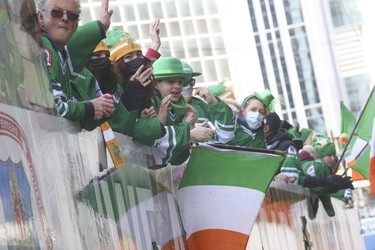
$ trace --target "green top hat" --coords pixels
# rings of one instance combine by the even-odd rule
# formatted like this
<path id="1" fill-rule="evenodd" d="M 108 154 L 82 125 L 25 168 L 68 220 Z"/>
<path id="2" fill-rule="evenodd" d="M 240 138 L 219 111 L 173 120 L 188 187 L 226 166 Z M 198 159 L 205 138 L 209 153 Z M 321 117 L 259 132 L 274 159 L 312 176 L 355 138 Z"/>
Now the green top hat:
<path id="1" fill-rule="evenodd" d="M 273 103 L 274 97 L 269 89 L 265 89 L 265 90 L 259 93 L 255 92 L 251 95 L 245 98 L 242 104 L 242 108 L 244 108 L 247 104 L 250 99 L 254 97 L 261 101 L 266 107 L 270 112 L 273 112 Z"/>
<path id="2" fill-rule="evenodd" d="M 182 78 L 184 83 L 185 82 L 187 81 L 192 77 L 192 73 L 186 73 L 184 70 L 181 60 L 175 57 L 166 57 L 156 60 L 153 64 L 153 73 L 155 80 L 159 81 L 160 80 L 172 78 Z"/>

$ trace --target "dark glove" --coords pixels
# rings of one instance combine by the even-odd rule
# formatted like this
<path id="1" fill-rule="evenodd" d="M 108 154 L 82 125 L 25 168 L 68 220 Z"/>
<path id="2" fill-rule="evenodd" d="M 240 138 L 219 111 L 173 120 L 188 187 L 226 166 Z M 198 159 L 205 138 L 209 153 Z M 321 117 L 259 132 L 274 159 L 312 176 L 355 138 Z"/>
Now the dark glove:
<path id="1" fill-rule="evenodd" d="M 124 92 L 121 97 L 121 100 L 124 105 L 128 111 L 133 111 L 139 109 L 141 105 L 142 101 L 142 96 L 146 90 L 140 82 L 136 80 L 133 81 L 129 80 L 125 87 Z"/>
<path id="2" fill-rule="evenodd" d="M 330 193 L 334 193 L 341 189 L 347 189 L 349 188 L 353 190 L 354 188 L 352 182 L 351 177 L 342 177 L 339 175 L 330 175 L 326 177 L 324 186 L 327 192 Z"/>

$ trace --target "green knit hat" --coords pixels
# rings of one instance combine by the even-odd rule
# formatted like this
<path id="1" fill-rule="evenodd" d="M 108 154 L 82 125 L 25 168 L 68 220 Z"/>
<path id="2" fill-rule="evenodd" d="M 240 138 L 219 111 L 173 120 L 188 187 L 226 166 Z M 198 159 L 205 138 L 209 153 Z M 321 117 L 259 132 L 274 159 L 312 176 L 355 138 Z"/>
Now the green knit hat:
<path id="1" fill-rule="evenodd" d="M 320 156 L 322 158 L 326 156 L 333 155 L 337 154 L 336 153 L 336 150 L 334 144 L 333 144 L 328 136 L 320 134 L 314 134 L 312 138 L 312 145 Z"/>
<path id="2" fill-rule="evenodd" d="M 305 142 L 310 134 L 312 133 L 312 130 L 308 128 L 302 128 L 300 132 L 300 135 L 302 142 Z"/>
<path id="3" fill-rule="evenodd" d="M 141 46 L 136 41 L 130 34 L 119 29 L 113 29 L 106 33 L 107 37 L 103 40 L 108 46 L 110 49 L 110 57 L 111 61 L 115 62 L 122 58 L 125 55 L 132 52 L 137 51 L 141 51 Z"/>
<path id="4" fill-rule="evenodd" d="M 153 73 L 155 80 L 159 81 L 160 80 L 172 78 L 182 78 L 184 83 L 185 82 L 187 81 L 192 77 L 192 73 L 186 73 L 184 70 L 181 60 L 175 57 L 166 57 L 156 60 L 153 64 Z"/>
<path id="5" fill-rule="evenodd" d="M 255 92 L 251 95 L 245 98 L 242 104 L 242 108 L 244 108 L 247 104 L 250 99 L 254 97 L 261 101 L 270 112 L 274 112 L 273 105 L 273 103 L 274 97 L 269 89 L 265 89 L 265 90 L 259 93 Z"/>

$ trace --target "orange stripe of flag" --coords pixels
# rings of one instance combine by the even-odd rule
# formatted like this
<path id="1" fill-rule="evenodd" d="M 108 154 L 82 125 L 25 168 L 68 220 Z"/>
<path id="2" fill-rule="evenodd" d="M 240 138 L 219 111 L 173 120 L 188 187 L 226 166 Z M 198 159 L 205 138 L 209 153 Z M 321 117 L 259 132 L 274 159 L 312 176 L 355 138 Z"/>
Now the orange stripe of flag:
<path id="1" fill-rule="evenodd" d="M 218 250 L 239 249 L 246 249 L 247 241 L 248 243 L 249 236 L 238 232 L 228 230 L 220 229 L 210 229 L 206 230 L 202 230 L 194 233 L 187 239 L 188 250 Z"/>
<path id="2" fill-rule="evenodd" d="M 370 160 L 369 173 L 370 189 L 370 194 L 374 196 L 375 196 L 375 156 L 371 157 Z"/>

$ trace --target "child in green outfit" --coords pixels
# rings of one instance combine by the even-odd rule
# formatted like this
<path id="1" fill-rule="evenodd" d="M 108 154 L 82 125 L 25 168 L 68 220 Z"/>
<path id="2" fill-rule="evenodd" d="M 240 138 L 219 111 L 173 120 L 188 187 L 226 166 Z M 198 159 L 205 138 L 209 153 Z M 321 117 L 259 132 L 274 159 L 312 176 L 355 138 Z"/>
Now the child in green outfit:
<path id="1" fill-rule="evenodd" d="M 182 96 L 183 84 L 191 78 L 191 73 L 186 73 L 183 68 L 182 62 L 178 58 L 172 57 L 158 59 L 153 65 L 154 71 L 154 77 L 156 81 L 155 88 L 155 100 L 153 104 L 158 114 L 160 121 L 164 126 L 165 132 L 164 136 L 154 142 L 152 147 L 152 151 L 156 165 L 162 167 L 169 163 L 173 165 L 178 165 L 184 162 L 189 156 L 189 143 L 191 140 L 198 141 L 203 141 L 211 139 L 214 133 L 212 129 L 200 127 L 203 132 L 195 138 L 191 138 L 191 130 L 188 122 L 184 121 L 186 108 L 188 107 L 185 98 Z"/>
<path id="2" fill-rule="evenodd" d="M 332 174 L 331 170 L 328 166 L 330 162 L 336 155 L 336 150 L 334 144 L 330 140 L 330 138 L 324 135 L 316 134 L 312 138 L 312 144 L 317 152 L 321 159 L 317 159 L 312 161 L 309 161 L 302 163 L 302 169 L 307 176 L 328 176 Z M 331 198 L 329 192 L 324 188 L 322 187 L 310 188 L 311 196 L 308 203 L 309 207 L 309 216 L 311 219 L 315 218 L 317 213 L 319 204 L 319 200 L 322 201 L 323 206 L 328 216 L 333 217 L 335 214 L 335 212 L 331 202 Z"/>

